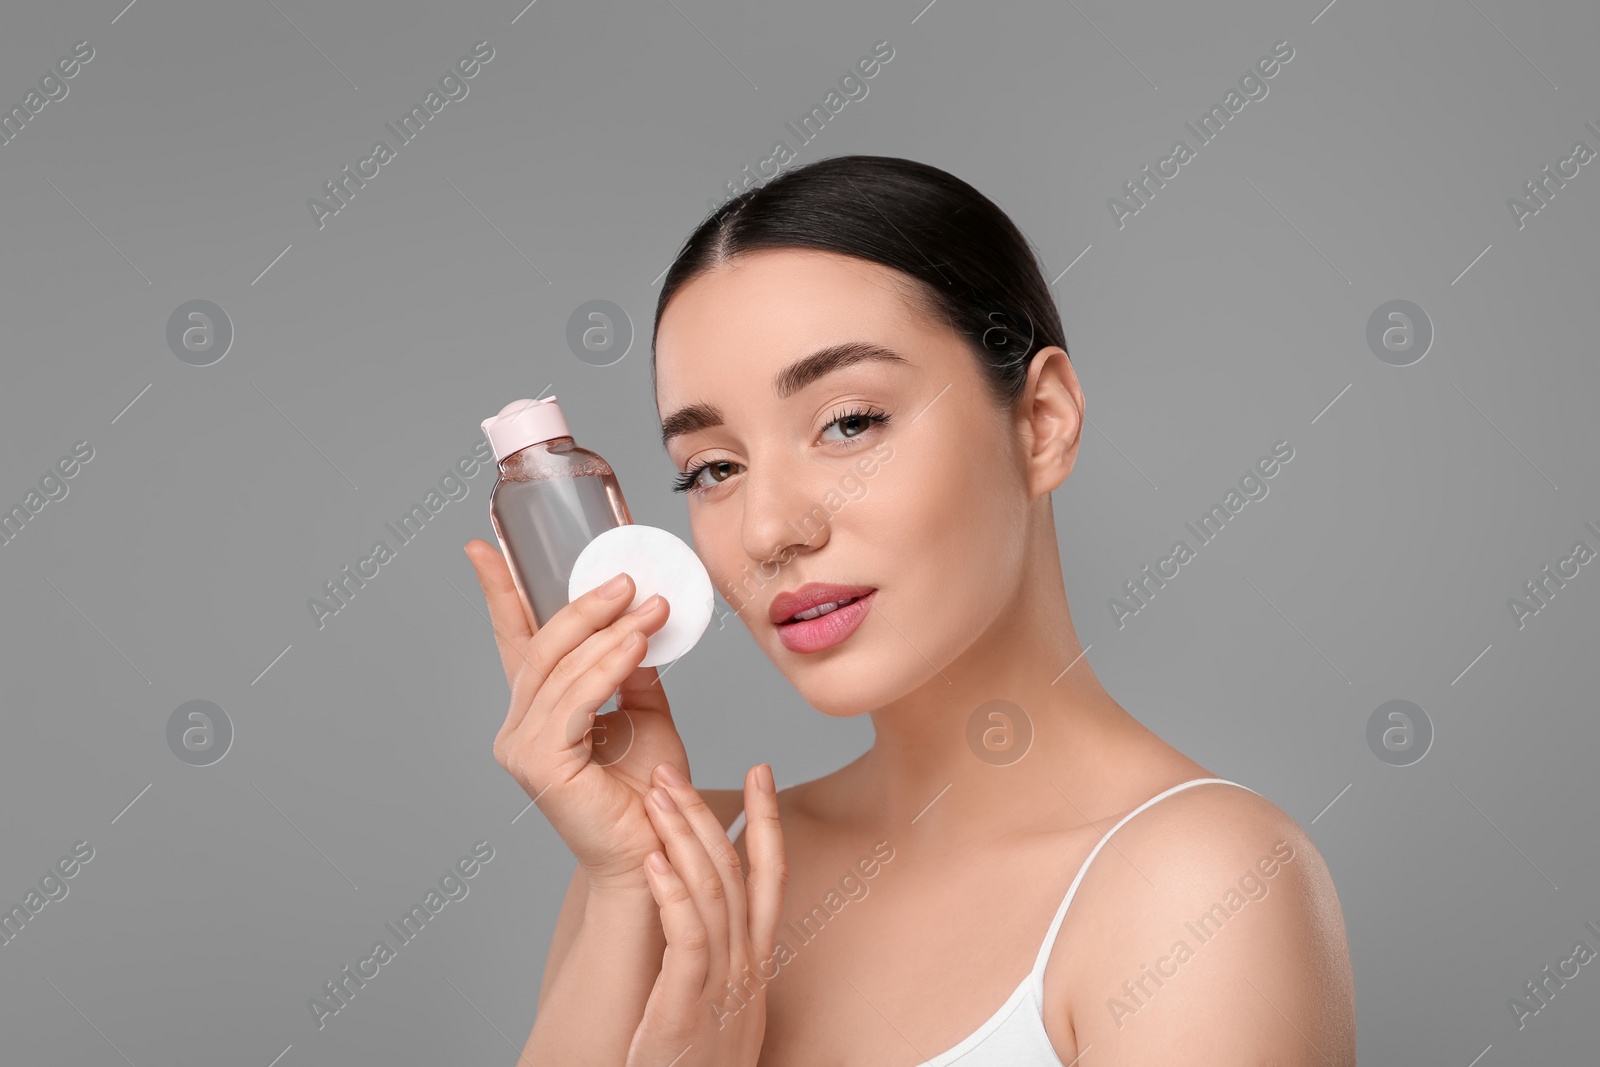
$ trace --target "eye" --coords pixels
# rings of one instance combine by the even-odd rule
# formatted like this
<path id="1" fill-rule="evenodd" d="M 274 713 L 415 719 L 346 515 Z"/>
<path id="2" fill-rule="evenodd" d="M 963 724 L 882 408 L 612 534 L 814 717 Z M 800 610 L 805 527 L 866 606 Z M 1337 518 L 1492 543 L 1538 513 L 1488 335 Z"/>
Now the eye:
<path id="1" fill-rule="evenodd" d="M 732 475 L 726 468 L 740 466 L 732 461 L 724 460 L 717 460 L 695 465 L 674 480 L 671 488 L 676 492 L 704 492 L 712 487 L 700 483 L 700 475 L 707 470 L 715 471 L 713 482 L 721 482 Z"/>
<path id="2" fill-rule="evenodd" d="M 836 426 L 840 427 L 845 439 L 850 439 L 862 435 L 875 424 L 887 423 L 890 418 L 889 414 L 878 409 L 868 407 L 844 412 L 837 415 L 822 428 L 824 433 Z"/>
<path id="3" fill-rule="evenodd" d="M 742 468 L 742 465 L 730 460 L 713 460 L 695 465 L 675 478 L 671 486 L 674 492 L 706 493 L 738 472 L 732 468 Z M 832 418 L 823 428 L 823 433 L 838 426 L 843 436 L 834 440 L 850 440 L 867 432 L 873 425 L 887 423 L 891 417 L 888 413 L 872 407 L 865 407 L 840 413 Z M 710 485 L 703 481 L 700 476 L 709 471 L 711 475 Z"/>

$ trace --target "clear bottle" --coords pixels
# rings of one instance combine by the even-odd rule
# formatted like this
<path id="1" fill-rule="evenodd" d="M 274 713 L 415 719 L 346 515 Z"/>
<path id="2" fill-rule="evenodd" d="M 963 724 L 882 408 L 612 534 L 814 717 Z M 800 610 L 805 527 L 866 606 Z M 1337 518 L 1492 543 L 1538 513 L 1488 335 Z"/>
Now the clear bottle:
<path id="1" fill-rule="evenodd" d="M 541 627 L 568 602 L 568 582 L 575 560 L 587 544 L 605 530 L 633 522 L 612 468 L 600 455 L 576 445 L 554 395 L 540 400 L 516 400 L 481 425 L 497 459 L 498 479 L 490 497 L 491 521 L 528 614 Z"/>

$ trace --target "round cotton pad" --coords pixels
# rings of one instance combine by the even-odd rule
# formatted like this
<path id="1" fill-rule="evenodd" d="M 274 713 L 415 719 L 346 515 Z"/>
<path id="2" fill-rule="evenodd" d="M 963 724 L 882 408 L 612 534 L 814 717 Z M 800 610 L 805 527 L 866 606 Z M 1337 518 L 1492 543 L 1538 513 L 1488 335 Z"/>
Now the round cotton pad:
<path id="1" fill-rule="evenodd" d="M 575 561 L 569 580 L 569 600 L 574 600 L 621 572 L 629 574 L 637 590 L 627 610 L 632 610 L 658 592 L 669 602 L 668 621 L 649 638 L 641 666 L 654 666 L 674 660 L 693 648 L 705 631 L 713 613 L 713 588 L 706 569 L 690 546 L 671 532 L 647 525 L 629 524 L 606 530 L 585 546 Z"/>

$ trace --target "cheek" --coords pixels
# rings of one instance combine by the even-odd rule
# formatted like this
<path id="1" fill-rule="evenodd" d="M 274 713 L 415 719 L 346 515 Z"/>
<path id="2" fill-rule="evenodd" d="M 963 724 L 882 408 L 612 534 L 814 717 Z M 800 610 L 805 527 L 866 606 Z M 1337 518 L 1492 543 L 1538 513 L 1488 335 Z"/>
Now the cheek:
<path id="1" fill-rule="evenodd" d="M 900 608 L 894 621 L 904 632 L 893 639 L 920 651 L 907 666 L 916 673 L 930 660 L 943 664 L 957 656 L 1006 609 L 1024 576 L 1028 497 L 1014 466 L 994 448 L 983 449 L 954 435 L 948 445 L 940 446 L 925 465 L 909 463 L 894 474 L 893 493 L 885 492 L 880 499 L 895 513 L 882 519 L 894 523 L 902 542 L 879 557 L 895 572 L 884 580 L 895 585 Z"/>
<path id="2" fill-rule="evenodd" d="M 895 502 L 918 559 L 955 557 L 964 565 L 986 570 L 1009 559 L 1021 528 L 1023 492 L 1010 465 L 993 450 L 951 439 L 915 463 L 909 462 L 899 471 L 884 470 L 893 474 Z"/>
<path id="3" fill-rule="evenodd" d="M 782 557 L 764 562 L 752 561 L 744 550 L 739 513 L 735 508 L 719 507 L 704 510 L 690 521 L 692 542 L 697 554 L 706 568 L 714 589 L 734 612 L 739 614 L 746 624 L 754 629 L 761 613 L 760 607 L 783 586 L 785 568 L 781 565 Z M 734 620 L 725 617 L 724 625 Z M 755 615 L 747 614 L 754 608 Z"/>
<path id="4" fill-rule="evenodd" d="M 735 597 L 739 580 L 739 565 L 748 562 L 738 550 L 737 533 L 728 522 L 700 514 L 691 517 L 690 530 L 693 547 L 707 570 L 715 590 L 737 608 L 739 603 Z"/>
<path id="5" fill-rule="evenodd" d="M 1025 497 L 1002 459 L 987 459 L 958 440 L 926 450 L 901 449 L 876 475 L 861 501 L 847 506 L 839 518 L 854 515 L 848 526 L 852 542 L 870 552 L 884 585 L 896 588 L 895 600 L 911 604 L 918 619 L 951 618 L 953 610 L 964 616 L 987 615 L 990 603 L 997 603 L 1015 583 L 1011 573 L 1020 563 L 1024 518 L 1018 505 Z"/>

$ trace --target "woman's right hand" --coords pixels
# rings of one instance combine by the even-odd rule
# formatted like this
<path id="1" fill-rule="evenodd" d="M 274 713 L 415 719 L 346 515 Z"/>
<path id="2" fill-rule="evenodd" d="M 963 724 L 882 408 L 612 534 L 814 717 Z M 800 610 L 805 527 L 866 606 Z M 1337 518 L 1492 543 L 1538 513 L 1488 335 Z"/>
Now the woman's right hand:
<path id="1" fill-rule="evenodd" d="M 494 741 L 494 756 L 537 804 L 597 887 L 624 886 L 649 890 L 643 864 L 650 853 L 663 847 L 644 805 L 655 765 L 668 762 L 690 780 L 687 756 L 654 667 L 639 667 L 646 648 L 644 637 L 663 626 L 670 609 L 660 596 L 624 614 L 636 590 L 630 576 L 607 598 L 601 585 L 561 608 L 540 628 L 527 615 L 500 550 L 477 538 L 465 546 L 484 593 L 511 694 L 508 714 Z M 619 710 L 597 717 L 595 711 L 620 688 Z"/>

